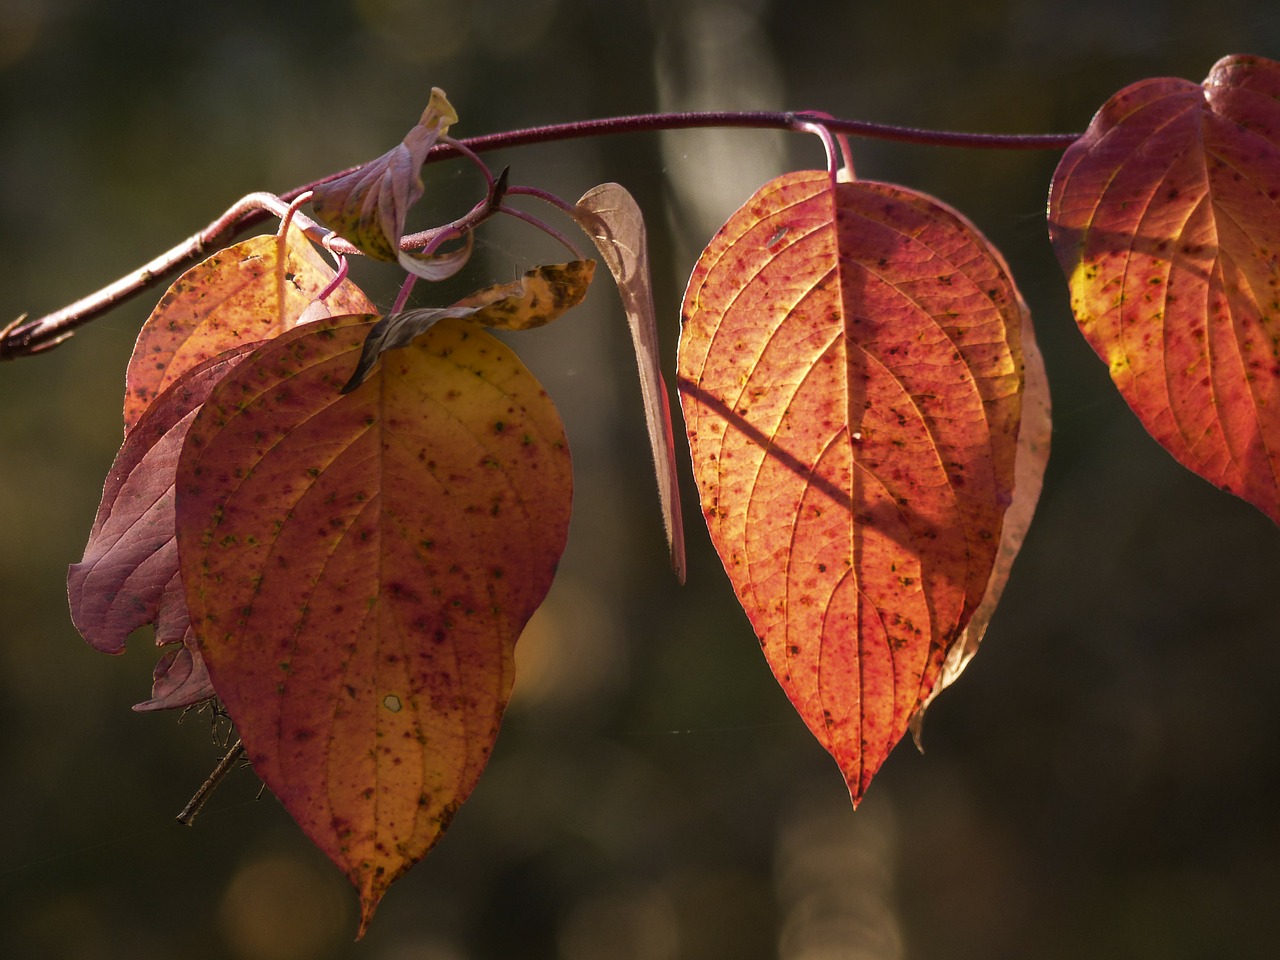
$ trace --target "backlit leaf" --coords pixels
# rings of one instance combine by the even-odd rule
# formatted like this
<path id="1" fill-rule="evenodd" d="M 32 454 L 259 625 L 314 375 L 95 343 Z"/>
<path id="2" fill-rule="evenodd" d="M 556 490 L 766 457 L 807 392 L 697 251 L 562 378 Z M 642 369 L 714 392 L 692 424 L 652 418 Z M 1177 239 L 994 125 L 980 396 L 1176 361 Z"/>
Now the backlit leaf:
<path id="1" fill-rule="evenodd" d="M 476 292 L 448 307 L 413 309 L 386 317 L 377 322 L 363 345 L 359 362 L 343 392 L 349 392 L 364 382 L 375 364 L 385 351 L 402 347 L 443 319 L 467 319 L 486 326 L 516 330 L 533 328 L 550 322 L 581 302 L 591 282 L 595 265 L 593 261 L 584 260 L 536 267 L 515 282 L 491 287 Z"/>
<path id="2" fill-rule="evenodd" d="M 409 208 L 421 198 L 425 189 L 420 172 L 430 150 L 459 118 L 442 91 L 434 87 L 429 102 L 419 121 L 395 148 L 343 176 L 315 188 L 311 202 L 315 218 L 374 259 L 401 263 L 411 272 L 417 273 L 422 264 L 411 257 L 404 263 L 399 246 Z M 457 263 L 447 276 L 463 264 Z"/>
<path id="3" fill-rule="evenodd" d="M 948 651 L 937 681 L 910 721 L 917 747 L 922 748 L 922 726 L 925 710 L 941 692 L 955 682 L 976 653 L 1003 593 L 1014 563 L 1030 526 L 1041 491 L 1051 443 L 1051 409 L 1049 385 L 1043 359 L 1035 339 L 1029 313 L 1022 303 L 1021 347 L 1024 360 L 1024 392 L 1015 466 L 1015 483 L 1012 500 L 1004 518 L 999 551 L 983 600 L 958 639 Z"/>
<path id="4" fill-rule="evenodd" d="M 1148 431 L 1186 467 L 1280 520 L 1280 64 L 1257 57 L 1233 56 L 1218 62 L 1203 85 L 1176 79 L 1146 79 L 1119 92 L 1098 112 L 1086 133 L 1066 152 L 1054 176 L 1049 209 L 1050 234 L 1070 285 L 1073 310 L 1082 332 L 1110 369 L 1112 379 Z"/>
<path id="5" fill-rule="evenodd" d="M 131 429 L 151 401 L 182 372 L 233 347 L 270 338 L 294 326 L 307 308 L 334 281 L 335 271 L 297 228 L 290 228 L 284 261 L 278 256 L 279 244 L 276 235 L 255 236 L 222 250 L 188 270 L 172 284 L 140 331 L 127 369 L 124 415 L 126 432 Z M 327 299 L 327 311 L 337 314 L 372 312 L 373 308 L 359 288 L 347 279 Z"/>
<path id="6" fill-rule="evenodd" d="M 548 589 L 567 534 L 571 493 L 570 459 L 558 413 L 540 386 L 509 349 L 474 325 L 446 318 L 384 361 L 359 389 L 341 394 L 375 318 L 354 316 L 320 320 L 264 344 L 212 393 L 188 434 L 178 473 L 179 555 L 193 626 L 215 687 L 237 727 L 255 770 L 316 844 L 345 871 L 362 899 L 362 933 L 385 890 L 434 844 L 474 785 L 488 758 L 511 687 L 515 640 Z"/>
<path id="7" fill-rule="evenodd" d="M 630 193 L 617 183 L 604 183 L 588 191 L 577 203 L 573 212 L 586 233 L 592 238 L 614 277 L 627 316 L 639 372 L 643 404 L 673 569 L 682 583 L 686 577 L 686 561 L 683 525 L 674 450 L 674 438 L 667 386 L 662 375 L 647 242 L 647 233 L 642 211 Z"/>
<path id="8" fill-rule="evenodd" d="M 686 291 L 679 361 L 679 384 L 702 506 L 716 548 L 779 680 L 807 725 L 841 767 L 855 804 L 933 686 L 948 650 L 959 639 L 987 591 L 1013 486 L 1022 383 L 1019 297 L 1002 264 L 975 228 L 937 201 L 900 187 L 871 182 L 833 183 L 826 172 L 787 173 L 766 185 L 736 213 L 703 252 Z"/>
<path id="9" fill-rule="evenodd" d="M 250 348 L 245 345 L 186 372 L 153 403 L 126 437 L 106 479 L 104 491 L 82 560 L 68 568 L 68 594 L 73 622 L 89 644 L 104 653 L 123 653 L 127 636 L 142 625 L 155 624 L 157 644 L 163 646 L 183 641 L 188 631 L 188 617 L 179 572 L 175 537 L 174 478 L 182 443 L 199 407 L 218 381 L 229 372 Z M 211 689 L 198 687 L 198 667 L 196 675 L 184 683 L 181 695 L 174 689 L 153 690 L 152 707 L 183 706 L 211 696 Z"/>
<path id="10" fill-rule="evenodd" d="M 518 280 L 480 290 L 456 302 L 452 308 L 474 310 L 468 317 L 474 322 L 497 329 L 520 330 L 532 329 L 549 323 L 580 303 L 586 295 L 594 274 L 595 262 L 591 260 L 576 260 L 565 263 L 542 265 L 529 270 Z"/>

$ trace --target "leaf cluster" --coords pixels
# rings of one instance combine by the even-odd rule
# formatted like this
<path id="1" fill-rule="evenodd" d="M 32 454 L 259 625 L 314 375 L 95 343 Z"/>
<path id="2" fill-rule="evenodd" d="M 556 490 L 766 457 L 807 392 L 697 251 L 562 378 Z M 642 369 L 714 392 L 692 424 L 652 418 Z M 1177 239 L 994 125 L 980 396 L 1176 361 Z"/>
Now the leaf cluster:
<path id="1" fill-rule="evenodd" d="M 672 420 L 659 355 L 643 213 L 622 186 L 604 183 L 571 204 L 495 174 L 448 134 L 458 114 L 437 89 L 420 121 L 393 150 L 280 209 L 280 231 L 229 246 L 189 270 L 170 287 L 140 333 L 126 376 L 123 440 L 83 557 L 68 573 L 73 620 L 93 647 L 116 654 L 133 628 L 152 623 L 162 654 L 145 710 L 186 707 L 216 696 L 235 723 L 253 768 L 313 841 L 347 874 L 362 900 L 362 933 L 386 889 L 437 842 L 486 765 L 513 685 L 515 642 L 549 588 L 567 537 L 572 494 L 570 448 L 553 401 L 512 350 L 485 328 L 519 331 L 551 322 L 583 301 L 596 266 L 555 229 L 509 204 L 520 195 L 548 201 L 588 235 L 615 281 L 631 328 L 672 567 L 683 580 L 685 564 Z M 702 513 L 726 572 L 776 677 L 805 723 L 838 764 L 856 806 L 890 752 L 975 655 L 1035 512 L 1051 442 L 1049 387 L 1028 309 L 1000 252 L 957 210 L 910 187 L 856 179 L 847 146 L 812 114 L 795 122 L 828 144 L 828 169 L 785 173 L 759 188 L 706 244 L 684 293 L 676 381 Z M 1280 519 L 1280 63 L 1235 55 L 1219 61 L 1203 84 L 1155 78 L 1117 92 L 1064 154 L 1052 181 L 1047 222 L 1080 328 L 1142 424 L 1186 468 Z M 476 229 L 507 212 L 561 239 L 573 256 L 444 305 L 403 309 L 413 282 L 453 276 L 469 258 Z M 419 169 L 439 143 L 463 153 L 483 171 L 488 189 L 465 217 L 406 237 L 406 212 L 424 193 Z M 346 256 L 359 253 L 397 265 L 409 274 L 399 303 L 382 316 L 346 275 Z"/>

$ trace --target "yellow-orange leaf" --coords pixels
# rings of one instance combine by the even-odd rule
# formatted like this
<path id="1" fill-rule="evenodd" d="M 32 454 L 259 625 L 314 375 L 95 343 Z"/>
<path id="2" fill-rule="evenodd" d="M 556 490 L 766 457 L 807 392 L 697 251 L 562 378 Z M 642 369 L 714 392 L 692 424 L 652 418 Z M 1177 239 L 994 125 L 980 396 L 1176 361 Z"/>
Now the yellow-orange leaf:
<path id="1" fill-rule="evenodd" d="M 531 329 L 553 321 L 578 304 L 585 296 L 594 273 L 595 261 L 579 260 L 561 264 L 542 265 L 526 272 L 520 280 L 482 289 L 447 307 L 431 307 L 408 310 L 382 318 L 372 329 L 363 346 L 359 361 L 343 391 L 348 392 L 362 384 L 384 352 L 402 347 L 440 321 L 446 319 L 467 320 L 487 326 L 515 330 Z"/>
<path id="2" fill-rule="evenodd" d="M 477 291 L 454 303 L 450 309 L 474 311 L 467 316 L 474 322 L 499 329 L 520 330 L 532 329 L 550 323 L 583 301 L 594 275 L 595 262 L 591 260 L 576 260 L 565 263 L 540 265 L 527 271 L 520 279 L 509 283 L 496 285 Z"/>
<path id="3" fill-rule="evenodd" d="M 254 768 L 316 844 L 346 872 L 362 899 L 362 933 L 385 890 L 435 843 L 485 766 L 511 689 L 515 640 L 548 589 L 565 542 L 571 497 L 570 459 L 558 413 L 538 383 L 511 351 L 480 328 L 445 319 L 403 349 L 386 354 L 379 369 L 358 389 L 341 395 L 374 317 L 351 316 L 317 320 L 265 344 L 214 390 L 191 427 L 177 473 L 178 550 L 191 620 L 214 685 L 235 722 Z"/>
<path id="4" fill-rule="evenodd" d="M 1147 430 L 1187 468 L 1256 506 L 1280 523 L 1280 62 L 1235 55 L 1217 63 L 1203 85 L 1176 79 L 1143 80 L 1116 94 L 1095 117 L 1086 133 L 1065 153 L 1053 179 L 1049 213 L 1050 236 L 1070 284 L 1073 311 L 1084 335 L 1110 369 L 1112 379 Z"/>
<path id="5" fill-rule="evenodd" d="M 289 229 L 284 257 L 280 256 L 280 239 L 273 234 L 253 237 L 222 250 L 188 270 L 171 285 L 140 331 L 127 369 L 124 414 L 126 432 L 130 431 L 149 403 L 186 370 L 239 345 L 268 339 L 294 326 L 306 309 L 334 280 L 335 272 L 297 227 Z M 370 313 L 374 308 L 355 284 L 346 280 L 326 298 L 326 306 L 331 314 Z"/>
<path id="6" fill-rule="evenodd" d="M 1002 264 L 975 228 L 937 201 L 896 186 L 867 182 L 833 184 L 825 171 L 787 174 L 767 184 L 734 215 L 703 252 L 686 291 L 679 361 L 679 384 L 702 505 L 713 540 L 777 678 L 808 726 L 841 767 L 855 804 L 933 686 L 945 655 L 959 637 L 987 591 L 1013 486 L 1022 383 L 1019 297 Z"/>

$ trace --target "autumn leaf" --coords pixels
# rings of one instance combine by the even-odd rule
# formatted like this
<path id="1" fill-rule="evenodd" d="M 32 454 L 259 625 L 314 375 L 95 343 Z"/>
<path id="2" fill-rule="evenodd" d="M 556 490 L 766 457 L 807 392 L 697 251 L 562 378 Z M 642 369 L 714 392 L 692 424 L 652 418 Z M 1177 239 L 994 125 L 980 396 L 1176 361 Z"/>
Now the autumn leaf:
<path id="1" fill-rule="evenodd" d="M 277 235 L 258 235 L 224 249 L 186 271 L 171 285 L 140 331 L 126 372 L 125 427 L 128 432 L 154 398 L 189 368 L 241 344 L 265 340 L 292 327 L 335 278 L 334 271 L 297 227 L 290 227 L 282 259 Z M 355 284 L 345 279 L 327 299 L 327 310 L 337 314 L 372 312 L 373 307 Z"/>
<path id="2" fill-rule="evenodd" d="M 938 679 L 911 719 L 910 728 L 918 748 L 922 750 L 922 727 L 925 711 L 941 692 L 955 682 L 977 652 L 1005 589 L 1014 563 L 1028 532 L 1040 496 L 1051 443 L 1051 405 L 1048 379 L 1043 359 L 1035 339 L 1029 312 L 1023 303 L 1022 307 L 1021 346 L 1024 362 L 1024 389 L 1016 458 L 1013 497 L 1004 518 L 999 550 L 983 599 L 958 639 L 947 652 Z"/>
<path id="3" fill-rule="evenodd" d="M 855 804 L 939 677 L 945 654 L 961 636 L 988 588 L 1013 487 L 1022 382 L 1019 297 L 1001 262 L 977 230 L 940 202 L 900 187 L 871 182 L 833 183 L 828 173 L 800 171 L 770 181 L 733 216 L 703 252 L 687 288 L 679 356 L 679 384 L 701 503 L 713 541 L 777 678 L 812 732 L 839 763 Z"/>
<path id="4" fill-rule="evenodd" d="M 134 705 L 132 709 L 138 712 L 150 712 L 166 709 L 183 708 L 210 699 L 215 693 L 206 667 L 189 628 L 185 633 L 179 646 L 166 652 L 158 662 L 153 672 L 153 685 L 151 699 Z"/>
<path id="5" fill-rule="evenodd" d="M 586 293 L 594 273 L 594 261 L 582 260 L 561 264 L 543 265 L 526 272 L 520 280 L 507 284 L 493 286 L 476 292 L 448 307 L 414 309 L 384 317 L 375 324 L 364 344 L 355 371 L 342 390 L 347 393 L 362 384 L 385 351 L 403 347 L 443 319 L 469 320 L 482 325 L 511 330 L 530 329 L 550 322 L 581 302 Z"/>
<path id="6" fill-rule="evenodd" d="M 474 322 L 497 329 L 526 330 L 542 326 L 558 318 L 583 301 L 594 275 L 595 262 L 590 260 L 576 260 L 565 263 L 542 265 L 528 271 L 516 281 L 484 288 L 454 303 L 452 309 L 474 311 L 466 316 Z"/>
<path id="7" fill-rule="evenodd" d="M 686 574 L 686 555 L 674 449 L 674 436 L 666 383 L 662 375 L 647 242 L 647 232 L 642 211 L 630 193 L 617 183 L 605 183 L 591 189 L 575 204 L 574 215 L 596 245 L 614 277 L 627 316 L 637 360 L 643 404 L 673 569 L 682 584 Z"/>
<path id="8" fill-rule="evenodd" d="M 345 871 L 362 899 L 362 934 L 386 888 L 433 846 L 473 787 L 489 755 L 511 687 L 515 639 L 549 587 L 566 538 L 572 487 L 568 451 L 558 414 L 542 388 L 511 351 L 479 327 L 445 319 L 384 361 L 357 391 L 341 394 L 375 318 L 354 316 L 320 320 L 266 343 L 217 387 L 191 427 L 177 473 L 179 552 L 191 619 L 212 679 L 256 770 L 317 846 Z"/>
<path id="9" fill-rule="evenodd" d="M 128 634 L 143 625 L 155 624 L 157 646 L 181 643 L 189 632 L 186 605 L 179 576 L 174 507 L 174 478 L 182 443 L 200 405 L 215 386 L 251 348 L 246 344 L 186 372 L 151 404 L 125 439 L 110 471 L 82 560 L 68 568 L 68 593 L 73 623 L 91 646 L 105 653 L 122 654 Z M 192 673 L 177 687 L 166 669 L 145 709 L 188 705 L 211 696 L 211 689 L 199 685 L 202 668 L 192 662 Z"/>
<path id="10" fill-rule="evenodd" d="M 1258 57 L 1234 56 L 1218 61 L 1203 85 L 1177 79 L 1146 79 L 1116 94 L 1097 114 L 1085 134 L 1067 150 L 1054 176 L 1048 213 L 1051 238 L 1070 285 L 1073 312 L 1084 335 L 1109 368 L 1113 381 L 1148 431 L 1188 469 L 1258 507 L 1275 522 L 1280 522 L 1280 79 L 1280 64 Z"/>
<path id="11" fill-rule="evenodd" d="M 349 173 L 315 188 L 311 202 L 315 218 L 374 259 L 399 263 L 409 272 L 428 280 L 441 280 L 453 275 L 468 261 L 473 238 L 468 233 L 461 248 L 446 253 L 423 257 L 400 249 L 408 211 L 422 196 L 425 190 L 420 171 L 430 150 L 459 118 L 441 89 L 433 88 L 429 102 L 419 121 L 395 148 Z"/>

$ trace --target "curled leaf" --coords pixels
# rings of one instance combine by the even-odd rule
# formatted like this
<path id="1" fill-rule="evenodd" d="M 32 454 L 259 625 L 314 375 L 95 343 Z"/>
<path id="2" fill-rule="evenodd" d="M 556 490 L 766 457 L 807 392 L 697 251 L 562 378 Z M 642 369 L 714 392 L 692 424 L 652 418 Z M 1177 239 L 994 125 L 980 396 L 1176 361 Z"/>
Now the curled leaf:
<path id="1" fill-rule="evenodd" d="M 682 583 L 685 579 L 686 569 L 684 534 L 674 450 L 674 437 L 667 387 L 662 374 L 647 244 L 647 233 L 642 211 L 630 193 L 618 183 L 604 183 L 590 190 L 576 204 L 574 214 L 585 232 L 591 237 L 614 277 L 627 317 L 638 366 L 643 404 L 673 569 Z"/>
<path id="2" fill-rule="evenodd" d="M 473 251 L 474 241 L 473 232 L 469 230 L 464 234 L 462 246 L 446 252 L 424 255 L 409 251 L 398 251 L 397 260 L 406 271 L 422 279 L 434 282 L 444 280 L 453 276 L 467 264 Z"/>
<path id="3" fill-rule="evenodd" d="M 419 121 L 395 148 L 341 177 L 315 188 L 311 202 L 315 218 L 374 259 L 395 262 L 400 259 L 399 241 L 403 235 L 408 209 L 423 196 L 424 186 L 420 172 L 430 150 L 458 118 L 442 90 L 433 88 L 429 102 Z"/>
<path id="4" fill-rule="evenodd" d="M 533 329 L 553 321 L 583 301 L 594 275 L 595 262 L 591 260 L 576 260 L 565 263 L 542 265 L 529 270 L 519 279 L 510 283 L 492 286 L 475 292 L 457 301 L 451 308 L 474 309 L 469 318 L 474 322 L 497 329 L 520 330 Z"/>
<path id="5" fill-rule="evenodd" d="M 367 378 L 376 363 L 386 351 L 403 347 L 443 319 L 467 320 L 487 326 L 515 330 L 530 329 L 550 322 L 581 302 L 586 293 L 594 273 L 594 261 L 584 260 L 536 267 L 514 282 L 482 289 L 447 307 L 413 309 L 382 318 L 375 324 L 363 346 L 358 364 L 343 392 L 354 390 Z"/>
<path id="6" fill-rule="evenodd" d="M 181 645 L 163 655 L 154 669 L 152 694 L 149 700 L 135 705 L 132 709 L 138 712 L 150 712 L 164 709 L 185 708 L 213 697 L 215 693 L 206 667 L 190 630 L 184 636 Z"/>

